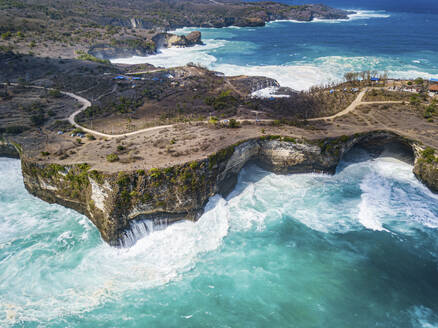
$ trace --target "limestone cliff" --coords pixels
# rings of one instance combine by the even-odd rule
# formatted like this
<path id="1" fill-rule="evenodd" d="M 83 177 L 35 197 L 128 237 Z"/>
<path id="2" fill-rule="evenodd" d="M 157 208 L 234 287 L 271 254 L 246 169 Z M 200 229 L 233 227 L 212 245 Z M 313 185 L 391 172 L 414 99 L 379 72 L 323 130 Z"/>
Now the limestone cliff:
<path id="1" fill-rule="evenodd" d="M 194 31 L 185 36 L 183 35 L 178 35 L 167 33 L 158 33 L 151 40 L 139 39 L 134 39 L 114 40 L 111 44 L 103 43 L 94 45 L 89 49 L 88 53 L 100 59 L 107 59 L 122 58 L 134 56 L 146 56 L 156 54 L 159 49 L 174 47 L 189 47 L 198 44 L 202 44 L 201 37 L 201 33 L 198 31 Z"/>
<path id="2" fill-rule="evenodd" d="M 201 37 L 201 32 L 197 31 L 193 31 L 185 36 L 183 35 L 177 35 L 169 33 L 160 33 L 154 36 L 152 39 L 155 44 L 157 49 L 175 47 L 188 47 L 196 45 L 202 44 Z"/>
<path id="3" fill-rule="evenodd" d="M 19 148 L 18 144 L 16 144 L 14 145 L 13 143 L 6 140 L 0 140 L 0 157 L 15 158 L 19 158 Z"/>
<path id="4" fill-rule="evenodd" d="M 423 182 L 426 186 L 434 192 L 438 194 L 438 152 L 436 155 L 434 149 L 427 147 L 423 147 L 419 145 L 415 145 L 414 149 L 416 153 L 416 158 L 414 168 L 414 173 L 419 180 Z"/>
<path id="5" fill-rule="evenodd" d="M 24 182 L 29 192 L 49 202 L 55 202 L 74 209 L 88 216 L 100 231 L 103 239 L 113 245 L 120 245 L 134 220 L 159 220 L 164 217 L 172 221 L 184 219 L 195 220 L 202 214 L 204 206 L 210 197 L 218 193 L 226 195 L 235 187 L 239 170 L 250 161 L 255 161 L 264 168 L 279 173 L 293 173 L 316 172 L 334 173 L 341 158 L 355 145 L 376 149 L 386 144 L 397 143 L 407 148 L 415 159 L 415 174 L 433 190 L 437 190 L 438 182 L 438 168 L 436 162 L 432 165 L 423 159 L 424 151 L 420 144 L 389 132 L 377 131 L 368 133 L 309 142 L 281 136 L 269 136 L 244 141 L 228 147 L 202 160 L 165 168 L 156 168 L 148 171 L 120 172 L 113 174 L 106 174 L 92 170 L 87 164 L 64 166 L 53 164 L 39 164 L 22 155 L 22 166 Z"/>

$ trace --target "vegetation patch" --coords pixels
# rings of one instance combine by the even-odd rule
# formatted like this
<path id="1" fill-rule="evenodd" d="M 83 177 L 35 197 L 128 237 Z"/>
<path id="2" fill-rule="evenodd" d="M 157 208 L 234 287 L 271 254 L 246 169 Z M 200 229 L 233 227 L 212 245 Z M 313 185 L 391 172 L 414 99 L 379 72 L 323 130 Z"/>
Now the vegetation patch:
<path id="1" fill-rule="evenodd" d="M 106 156 L 106 160 L 109 162 L 115 162 L 119 160 L 119 156 L 117 154 L 111 153 L 113 154 L 109 154 Z"/>
<path id="2" fill-rule="evenodd" d="M 79 60 L 90 61 L 98 63 L 106 64 L 110 64 L 110 61 L 108 60 L 100 59 L 84 52 L 84 51 L 79 50 L 77 51 L 76 52 L 78 61 Z"/>

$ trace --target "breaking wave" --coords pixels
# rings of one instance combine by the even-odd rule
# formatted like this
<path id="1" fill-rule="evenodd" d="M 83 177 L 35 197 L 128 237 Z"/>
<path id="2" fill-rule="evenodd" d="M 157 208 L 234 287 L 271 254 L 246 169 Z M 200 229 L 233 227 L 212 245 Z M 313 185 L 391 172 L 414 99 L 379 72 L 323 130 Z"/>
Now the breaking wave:
<path id="1" fill-rule="evenodd" d="M 175 223 L 162 230 L 140 227 L 134 238 L 140 238 L 132 247 L 119 249 L 111 247 L 102 242 L 96 230 L 85 217 L 58 205 L 50 205 L 31 196 L 25 192 L 21 176 L 19 161 L 0 159 L 0 202 L 3 210 L 0 215 L 0 325 L 7 326 L 22 322 L 50 321 L 65 316 L 80 315 L 97 308 L 108 302 L 113 302 L 129 292 L 154 288 L 178 281 L 197 266 L 207 253 L 216 252 L 218 257 L 225 240 L 231 235 L 253 232 L 255 239 L 257 234 L 268 230 L 282 222 L 296 222 L 320 233 L 339 234 L 367 230 L 393 234 L 410 234 L 421 229 L 438 229 L 438 198 L 417 181 L 412 172 L 412 166 L 391 158 L 370 159 L 365 157 L 362 162 L 342 162 L 336 175 L 312 174 L 300 174 L 284 176 L 269 173 L 255 166 L 245 167 L 240 174 L 237 186 L 226 200 L 217 195 L 211 198 L 202 217 L 195 223 L 190 221 Z M 142 231 L 149 234 L 142 239 Z"/>
<path id="2" fill-rule="evenodd" d="M 216 29 L 201 29 L 205 44 L 187 48 L 178 48 L 164 49 L 157 55 L 146 57 L 136 57 L 112 60 L 116 63 L 124 63 L 128 64 L 149 63 L 157 66 L 168 67 L 181 66 L 191 62 L 202 65 L 210 69 L 222 72 L 229 76 L 243 75 L 256 76 L 265 76 L 276 79 L 282 86 L 300 90 L 306 90 L 315 85 L 320 85 L 341 81 L 345 73 L 353 71 L 375 70 L 381 72 L 386 71 L 392 78 L 414 78 L 421 77 L 426 79 L 438 76 L 438 68 L 434 63 L 433 53 L 415 48 L 416 56 L 424 56 L 421 60 L 412 57 L 414 52 L 406 52 L 405 47 L 397 49 L 397 55 L 383 51 L 368 51 L 371 40 L 356 21 L 363 20 L 372 21 L 365 24 L 372 24 L 392 18 L 389 13 L 380 11 L 356 10 L 356 14 L 351 14 L 348 20 L 316 20 L 308 24 L 316 24 L 297 32 L 292 21 L 271 21 L 265 28 L 239 28 L 235 27 Z M 313 43 L 302 36 L 315 34 L 320 23 L 348 23 L 349 29 L 334 30 L 329 40 L 319 40 Z M 349 42 L 356 42 L 366 51 L 352 51 Z M 173 31 L 178 34 L 185 34 L 197 28 L 183 28 Z M 388 41 L 378 39 L 376 42 L 384 46 Z M 299 42 L 297 46 L 289 48 L 289 43 Z M 400 38 L 401 44 L 408 41 Z M 357 53 L 366 53 L 367 55 L 357 55 Z M 278 39 L 278 35 L 285 36 Z M 383 28 L 388 28 L 386 23 Z M 398 46 L 394 43 L 391 47 Z"/>

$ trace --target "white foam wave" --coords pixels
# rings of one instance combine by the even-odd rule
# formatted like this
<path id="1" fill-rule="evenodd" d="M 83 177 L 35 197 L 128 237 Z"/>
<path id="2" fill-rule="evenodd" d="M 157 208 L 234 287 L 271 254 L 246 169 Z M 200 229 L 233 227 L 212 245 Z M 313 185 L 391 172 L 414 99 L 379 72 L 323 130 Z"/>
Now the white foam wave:
<path id="1" fill-rule="evenodd" d="M 6 208 L 0 214 L 0 241 L 14 241 L 17 246 L 22 238 L 26 247 L 8 250 L 13 245 L 3 243 L 2 251 L 6 249 L 13 255 L 1 259 L 0 273 L 0 310 L 8 315 L 0 318 L 0 325 L 8 326 L 21 321 L 49 320 L 67 315 L 85 313 L 108 301 L 119 297 L 124 291 L 144 289 L 162 285 L 181 278 L 182 274 L 194 268 L 203 255 L 219 248 L 229 231 L 263 230 L 279 220 L 295 220 L 314 230 L 327 233 L 341 233 L 363 229 L 399 231 L 403 229 L 409 230 L 411 225 L 416 229 L 422 226 L 438 228 L 438 199 L 415 179 L 410 165 L 392 159 L 381 158 L 347 165 L 337 175 L 305 174 L 284 176 L 268 173 L 255 167 L 242 169 L 237 187 L 226 201 L 219 196 L 211 198 L 202 217 L 196 222 L 181 222 L 171 225 L 167 229 L 153 232 L 128 249 L 116 249 L 96 240 L 96 230 L 84 226 L 84 217 L 74 212 L 36 200 L 25 193 L 19 174 L 19 161 L 9 161 L 6 166 L 0 159 L 0 190 L 8 192 L 16 200 L 7 200 L 17 211 Z M 5 186 L 3 181 L 11 182 L 12 190 Z M 82 240 L 83 233 L 93 237 Z M 358 195 L 351 194 L 351 190 L 357 190 Z M 32 241 L 33 234 L 37 240 Z M 29 217 L 35 218 L 27 222 Z"/>
<path id="2" fill-rule="evenodd" d="M 411 318 L 411 323 L 413 327 L 430 328 L 434 328 L 438 327 L 438 316 L 436 312 L 429 308 L 424 306 L 412 306 L 409 311 Z"/>
<path id="3" fill-rule="evenodd" d="M 156 66 L 167 67 L 174 67 L 186 65 L 188 63 L 198 63 L 206 66 L 210 66 L 216 61 L 216 57 L 207 53 L 210 50 L 223 47 L 227 41 L 223 40 L 205 40 L 206 44 L 204 45 L 196 45 L 192 47 L 184 48 L 172 48 L 162 49 L 157 55 L 147 56 L 148 57 L 135 56 L 128 58 L 122 58 L 112 59 L 111 62 L 117 64 L 137 64 L 148 63 Z"/>
<path id="4" fill-rule="evenodd" d="M 368 229 L 379 231 L 388 231 L 383 225 L 391 226 L 391 230 L 408 233 L 410 228 L 419 224 L 431 228 L 438 228 L 438 217 L 424 201 L 415 195 L 421 194 L 431 199 L 438 200 L 438 196 L 434 195 L 423 185 L 416 179 L 412 171 L 412 166 L 393 158 L 382 157 L 377 160 L 372 161 L 371 171 L 365 175 L 360 185 L 362 191 L 360 209 L 358 216 L 360 223 Z M 394 187 L 394 181 L 410 186 L 411 190 L 407 190 L 399 187 Z"/>
<path id="5" fill-rule="evenodd" d="M 2 209 L 0 216 L 0 250 L 14 256 L 2 257 L 0 271 L 0 313 L 7 313 L 7 317 L 0 316 L 0 326 L 5 327 L 17 322 L 42 320 L 46 321 L 66 315 L 79 314 L 89 311 L 129 290 L 134 290 L 162 285 L 179 278 L 182 273 L 192 269 L 202 254 L 217 249 L 228 232 L 229 215 L 225 200 L 218 196 L 211 198 L 202 217 L 196 222 L 187 221 L 176 223 L 161 231 L 155 231 L 128 249 L 119 249 L 111 247 L 96 238 L 96 229 L 89 227 L 85 217 L 56 205 L 51 205 L 30 196 L 24 189 L 20 172 L 19 160 L 0 160 L 0 190 L 7 190 L 12 199 L 0 198 Z M 2 183 L 9 180 L 9 187 Z"/>
<path id="6" fill-rule="evenodd" d="M 256 98 L 287 98 L 291 96 L 289 95 L 276 94 L 279 88 L 277 87 L 268 87 L 253 92 L 251 93 L 251 97 Z"/>
<path id="7" fill-rule="evenodd" d="M 351 21 L 360 20 L 366 20 L 376 18 L 388 18 L 392 16 L 384 11 L 362 10 L 354 10 L 355 14 L 350 14 L 347 19 L 324 19 L 316 18 L 310 21 L 288 20 L 278 20 L 272 21 L 267 23 L 267 25 L 278 23 L 286 22 L 298 24 L 327 23 L 330 24 L 337 24 Z"/>
<path id="8" fill-rule="evenodd" d="M 349 20 L 359 20 L 363 19 L 382 18 L 387 18 L 391 17 L 391 15 L 384 11 L 361 10 L 360 10 L 355 10 L 354 14 L 347 15 L 349 16 Z"/>
<path id="9" fill-rule="evenodd" d="M 115 63 L 133 64 L 146 63 L 168 68 L 186 65 L 191 62 L 222 72 L 228 76 L 246 75 L 251 76 L 265 76 L 277 80 L 281 86 L 288 87 L 297 90 L 306 90 L 315 85 L 319 85 L 340 82 L 346 72 L 370 70 L 387 71 L 390 77 L 404 79 L 421 77 L 427 79 L 437 77 L 437 75 L 420 71 L 416 66 L 408 65 L 405 70 L 401 70 L 401 65 L 396 59 L 370 56 L 358 56 L 354 57 L 344 56 L 332 56 L 320 57 L 308 62 L 298 62 L 282 65 L 239 65 L 219 63 L 213 52 L 220 48 L 230 47 L 230 41 L 222 40 L 206 40 L 206 45 L 200 45 L 190 48 L 177 48 L 163 49 L 160 54 L 147 57 L 136 57 L 111 60 Z"/>
<path id="10" fill-rule="evenodd" d="M 359 213 L 358 215 L 359 221 L 365 228 L 377 231 L 389 231 L 383 227 L 380 217 L 381 218 L 387 214 L 385 210 L 389 207 L 389 195 L 388 191 L 389 187 L 387 181 L 381 182 L 378 175 L 374 172 L 367 175 L 360 185 L 362 191 L 361 200 L 359 207 Z"/>

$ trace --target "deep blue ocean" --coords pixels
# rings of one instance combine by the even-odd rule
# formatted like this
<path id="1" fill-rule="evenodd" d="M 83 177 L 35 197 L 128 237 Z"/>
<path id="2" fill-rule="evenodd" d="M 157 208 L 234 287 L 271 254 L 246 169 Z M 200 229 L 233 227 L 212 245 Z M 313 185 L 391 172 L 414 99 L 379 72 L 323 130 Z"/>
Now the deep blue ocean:
<path id="1" fill-rule="evenodd" d="M 97 230 L 86 217 L 61 206 L 48 204 L 32 196 L 25 190 L 18 160 L 0 159 L 0 327 L 222 327 L 371 328 L 438 327 L 438 196 L 432 193 L 414 177 L 411 165 L 389 157 L 372 158 L 359 149 L 344 159 L 333 176 L 319 174 L 275 175 L 254 166 L 246 166 L 240 174 L 237 186 L 228 198 L 212 197 L 203 216 L 196 222 L 181 222 L 147 235 L 130 248 L 116 249 L 103 243 Z M 135 58 L 129 61 L 149 61 L 168 66 L 194 61 L 230 73 L 270 74 L 285 84 L 298 89 L 340 78 L 348 70 L 372 69 L 387 70 L 398 76 L 430 76 L 438 73 L 438 1 L 344 1 L 326 0 L 328 5 L 361 11 L 349 21 L 304 23 L 274 22 L 263 28 L 202 29 L 206 45 L 189 49 L 170 49 L 155 57 Z"/>
<path id="2" fill-rule="evenodd" d="M 166 49 L 158 56 L 121 59 L 115 62 L 134 63 L 146 62 L 167 67 L 182 65 L 191 62 L 199 63 L 230 75 L 240 74 L 269 76 L 278 80 L 281 85 L 300 90 L 310 87 L 341 79 L 345 73 L 351 71 L 374 70 L 381 72 L 388 72 L 390 76 L 404 78 L 429 77 L 438 77 L 438 33 L 436 33 L 438 21 L 438 1 L 396 1 L 392 0 L 372 1 L 358 1 L 330 0 L 325 3 L 338 8 L 355 10 L 356 14 L 346 21 L 320 20 L 308 23 L 285 21 L 268 23 L 266 27 L 250 28 L 199 29 L 206 45 L 183 49 Z M 196 29 L 186 28 L 175 31 L 179 33 L 186 33 Z M 282 1 L 286 3 L 302 3 L 298 1 Z"/>

